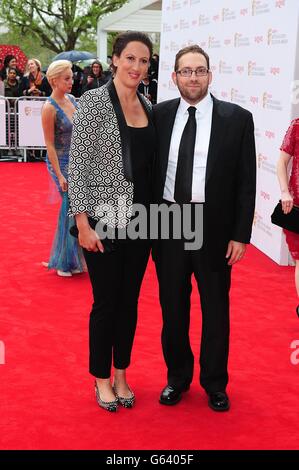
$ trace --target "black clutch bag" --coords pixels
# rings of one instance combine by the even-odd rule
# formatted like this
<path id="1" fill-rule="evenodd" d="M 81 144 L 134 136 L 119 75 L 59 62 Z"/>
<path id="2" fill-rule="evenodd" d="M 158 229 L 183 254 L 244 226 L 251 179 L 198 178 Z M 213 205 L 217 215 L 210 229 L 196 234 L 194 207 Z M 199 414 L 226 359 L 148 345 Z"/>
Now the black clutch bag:
<path id="1" fill-rule="evenodd" d="M 100 240 L 104 248 L 104 253 L 110 253 L 115 251 L 115 239 L 104 238 Z M 70 234 L 76 238 L 78 238 L 79 232 L 79 231 L 76 224 L 74 224 L 69 230 Z M 92 218 L 88 217 L 89 225 L 94 231 L 98 221 Z"/>
<path id="2" fill-rule="evenodd" d="M 279 202 L 276 206 L 271 216 L 271 222 L 276 225 L 280 227 L 299 234 L 299 207 L 295 206 L 293 206 L 291 211 L 287 214 L 283 213 L 281 201 L 279 201 Z"/>

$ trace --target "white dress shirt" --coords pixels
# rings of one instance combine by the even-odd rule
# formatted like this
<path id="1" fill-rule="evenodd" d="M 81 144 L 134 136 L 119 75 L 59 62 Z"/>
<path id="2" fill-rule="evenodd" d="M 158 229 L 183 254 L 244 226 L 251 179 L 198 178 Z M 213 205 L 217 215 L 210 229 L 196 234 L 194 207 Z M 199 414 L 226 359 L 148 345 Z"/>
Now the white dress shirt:
<path id="1" fill-rule="evenodd" d="M 195 106 L 196 110 L 195 116 L 197 125 L 193 169 L 192 192 L 192 198 L 191 202 L 205 202 L 205 178 L 207 158 L 210 139 L 212 118 L 213 102 L 210 93 Z M 167 170 L 163 198 L 174 203 L 174 197 L 175 179 L 177 166 L 179 147 L 183 131 L 189 117 L 188 109 L 191 105 L 181 98 L 179 106 L 176 115 L 171 138 Z"/>

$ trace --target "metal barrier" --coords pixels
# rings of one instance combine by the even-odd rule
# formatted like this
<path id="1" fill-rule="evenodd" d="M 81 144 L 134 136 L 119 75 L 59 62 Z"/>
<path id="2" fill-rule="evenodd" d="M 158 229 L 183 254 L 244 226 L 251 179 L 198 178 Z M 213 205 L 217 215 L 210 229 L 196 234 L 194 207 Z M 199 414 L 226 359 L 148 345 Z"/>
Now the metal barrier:
<path id="1" fill-rule="evenodd" d="M 20 161 L 22 161 L 22 157 L 14 155 L 12 155 L 13 144 L 13 140 L 14 132 L 13 134 L 14 124 L 14 117 L 12 112 L 14 104 L 11 99 L 0 95 L 0 150 L 1 154 L 0 161 L 6 161 L 18 159 Z M 5 150 L 9 151 L 5 156 Z"/>
<path id="2" fill-rule="evenodd" d="M 0 161 L 18 160 L 26 162 L 28 151 L 40 150 L 41 152 L 46 149 L 43 134 L 41 122 L 41 110 L 43 105 L 47 98 L 45 97 L 20 97 L 16 98 L 0 96 L 0 146 L 1 152 Z"/>
<path id="3" fill-rule="evenodd" d="M 49 98 L 45 97 L 36 97 L 24 96 L 16 98 L 0 96 L 0 152 L 7 151 L 7 155 L 0 155 L 0 161 L 16 160 L 27 162 L 27 154 L 29 150 L 33 151 L 40 150 L 41 155 L 46 149 L 41 120 L 41 113 L 44 102 Z"/>
<path id="4" fill-rule="evenodd" d="M 23 97 L 15 98 L 14 106 L 15 130 L 15 148 L 23 150 L 24 154 L 24 162 L 27 162 L 27 150 L 46 150 L 43 133 L 41 119 L 41 113 L 44 102 L 47 100 L 47 97 L 27 97 Z"/>

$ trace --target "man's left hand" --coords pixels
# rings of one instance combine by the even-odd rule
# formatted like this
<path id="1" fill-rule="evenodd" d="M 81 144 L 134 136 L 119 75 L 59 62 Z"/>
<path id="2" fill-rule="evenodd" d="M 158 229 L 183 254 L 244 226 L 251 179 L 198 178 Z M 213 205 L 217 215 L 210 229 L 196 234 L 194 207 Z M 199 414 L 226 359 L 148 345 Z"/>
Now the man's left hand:
<path id="1" fill-rule="evenodd" d="M 246 244 L 232 240 L 230 240 L 228 244 L 227 252 L 226 254 L 226 258 L 228 258 L 228 265 L 232 265 L 241 260 L 243 257 L 245 253 L 246 249 Z"/>

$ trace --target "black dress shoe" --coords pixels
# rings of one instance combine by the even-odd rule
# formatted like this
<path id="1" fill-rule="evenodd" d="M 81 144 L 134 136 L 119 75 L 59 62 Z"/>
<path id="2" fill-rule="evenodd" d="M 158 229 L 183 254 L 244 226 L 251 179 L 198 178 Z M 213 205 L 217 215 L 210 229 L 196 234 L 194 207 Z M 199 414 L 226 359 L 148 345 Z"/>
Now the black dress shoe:
<path id="1" fill-rule="evenodd" d="M 211 392 L 213 393 L 208 393 L 209 398 L 208 403 L 209 407 L 215 411 L 228 411 L 230 407 L 230 404 L 229 399 L 226 393 L 227 392 Z"/>
<path id="2" fill-rule="evenodd" d="M 167 385 L 162 391 L 159 400 L 160 404 L 167 405 L 174 405 L 178 403 L 181 400 L 182 396 L 182 392 L 188 391 L 189 387 L 190 386 L 187 386 L 180 390 L 173 387 L 174 386 Z"/>
<path id="3" fill-rule="evenodd" d="M 299 304 L 296 308 L 296 312 L 298 317 L 299 317 Z"/>

